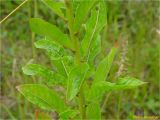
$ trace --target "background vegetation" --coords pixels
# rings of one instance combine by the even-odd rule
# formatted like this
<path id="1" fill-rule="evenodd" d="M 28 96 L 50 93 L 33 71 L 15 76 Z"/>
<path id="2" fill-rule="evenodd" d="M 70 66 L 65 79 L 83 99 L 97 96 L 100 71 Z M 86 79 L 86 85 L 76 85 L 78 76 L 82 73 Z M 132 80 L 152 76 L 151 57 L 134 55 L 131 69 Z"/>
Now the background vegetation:
<path id="1" fill-rule="evenodd" d="M 159 22 L 160 2 L 155 0 L 144 0 L 146 1 L 138 0 L 125 0 L 123 1 L 110 0 L 106 1 L 107 9 L 107 24 L 102 32 L 102 52 L 99 58 L 106 55 L 112 46 L 117 42 L 120 47 L 118 56 L 117 56 L 109 76 L 110 81 L 114 81 L 114 76 L 119 74 L 124 75 L 130 75 L 149 83 L 147 85 L 132 91 L 130 90 L 124 92 L 108 94 L 106 103 L 103 107 L 103 112 L 104 118 L 111 119 L 121 118 L 122 119 L 132 119 L 134 115 L 147 116 L 160 116 L 160 99 L 159 94 L 160 90 L 159 75 L 159 54 L 160 46 L 159 42 L 160 34 L 157 32 L 160 27 Z M 34 77 L 32 79 L 22 73 L 22 68 L 31 58 L 38 63 L 44 64 L 49 66 L 50 64 L 44 52 L 38 51 L 33 47 L 33 42 L 39 37 L 30 31 L 29 24 L 29 19 L 32 17 L 42 18 L 60 27 L 63 27 L 61 19 L 57 16 L 39 0 L 30 0 L 25 4 L 9 18 L 0 25 L 0 56 L 1 60 L 0 75 L 1 79 L 0 84 L 1 91 L 0 102 L 0 119 L 33 119 L 37 110 L 42 111 L 37 108 L 27 101 L 18 92 L 15 87 L 20 84 L 36 82 L 40 81 Z M 0 18 L 1 20 L 23 1 L 20 0 L 0 0 Z M 54 117 L 56 113 L 49 113 Z"/>

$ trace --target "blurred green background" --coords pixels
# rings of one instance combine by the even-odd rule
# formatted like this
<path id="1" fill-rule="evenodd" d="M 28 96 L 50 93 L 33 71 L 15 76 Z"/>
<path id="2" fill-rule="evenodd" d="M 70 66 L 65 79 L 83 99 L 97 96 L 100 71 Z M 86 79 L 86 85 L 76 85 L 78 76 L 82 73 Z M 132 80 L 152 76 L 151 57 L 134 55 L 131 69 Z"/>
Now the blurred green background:
<path id="1" fill-rule="evenodd" d="M 107 24 L 102 32 L 102 52 L 100 58 L 108 53 L 111 47 L 117 42 L 119 46 L 119 53 L 112 67 L 109 77 L 109 81 L 114 81 L 115 76 L 120 73 L 122 75 L 131 75 L 144 81 L 149 83 L 135 90 L 131 90 L 120 92 L 122 93 L 116 92 L 107 95 L 108 98 L 105 105 L 103 113 L 104 119 L 116 119 L 118 116 L 122 119 L 134 119 L 134 116 L 138 115 L 143 116 L 160 116 L 160 78 L 159 58 L 160 52 L 160 34 L 158 30 L 160 31 L 160 0 L 123 0 L 121 1 L 113 0 L 106 1 L 107 17 Z M 0 100 L 0 119 L 13 119 L 15 118 L 20 120 L 27 119 L 25 120 L 34 119 L 34 115 L 37 108 L 27 101 L 18 92 L 15 87 L 20 84 L 26 83 L 39 82 L 38 79 L 29 77 L 23 74 L 21 68 L 30 60 L 36 61 L 38 63 L 49 65 L 49 61 L 43 52 L 35 49 L 32 43 L 40 37 L 31 32 L 28 21 L 32 17 L 37 17 L 42 18 L 62 28 L 62 20 L 39 0 L 30 0 L 0 25 L 0 59 L 1 57 L 0 75 L 1 79 L 0 84 L 1 91 Z M 21 0 L 0 0 L 0 21 L 20 4 L 24 1 Z M 121 62 L 123 58 L 126 62 Z M 53 116 L 54 116 L 54 113 L 49 113 Z M 121 71 L 120 68 L 124 68 Z"/>

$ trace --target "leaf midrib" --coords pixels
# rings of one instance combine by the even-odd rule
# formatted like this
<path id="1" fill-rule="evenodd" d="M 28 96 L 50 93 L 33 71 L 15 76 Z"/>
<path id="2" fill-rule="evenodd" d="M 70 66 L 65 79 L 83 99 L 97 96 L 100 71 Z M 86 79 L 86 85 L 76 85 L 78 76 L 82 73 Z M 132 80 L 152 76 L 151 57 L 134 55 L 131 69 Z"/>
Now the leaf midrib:
<path id="1" fill-rule="evenodd" d="M 49 106 L 54 110 L 54 109 L 51 104 L 50 104 L 45 100 L 38 96 L 33 94 L 32 92 L 28 92 L 27 90 L 27 93 L 31 94 L 31 95 L 36 97 L 45 103 Z M 23 93 L 23 92 L 21 93 L 25 96 Z"/>
<path id="2" fill-rule="evenodd" d="M 96 30 L 99 19 L 99 15 L 100 7 L 97 14 L 96 23 L 94 27 L 94 29 L 90 38 L 89 43 L 87 48 L 87 52 L 88 56 L 87 57 L 87 62 L 89 60 L 89 56 L 91 43 L 95 32 Z"/>

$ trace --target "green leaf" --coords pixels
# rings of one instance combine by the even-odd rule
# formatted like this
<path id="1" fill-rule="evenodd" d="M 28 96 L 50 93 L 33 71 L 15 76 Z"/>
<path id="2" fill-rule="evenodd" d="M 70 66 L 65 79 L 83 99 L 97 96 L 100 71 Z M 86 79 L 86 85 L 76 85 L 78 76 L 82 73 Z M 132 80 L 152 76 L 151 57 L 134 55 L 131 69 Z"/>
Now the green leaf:
<path id="1" fill-rule="evenodd" d="M 97 38 L 100 32 L 104 26 L 106 22 L 106 16 L 105 3 L 101 2 L 99 2 L 98 10 L 94 9 L 92 12 L 91 16 L 87 22 L 86 25 L 86 33 L 82 41 L 81 46 L 81 51 L 83 55 L 83 57 L 87 56 L 91 51 L 89 50 L 95 45 L 91 45 L 96 43 L 94 42 Z"/>
<path id="2" fill-rule="evenodd" d="M 106 8 L 106 4 L 104 0 L 98 2 L 100 2 L 99 5 L 100 3 L 99 17 L 97 27 L 97 34 L 100 32 L 105 25 L 107 21 L 107 15 Z"/>
<path id="3" fill-rule="evenodd" d="M 89 63 L 93 65 L 95 63 L 93 63 L 96 56 L 100 53 L 101 49 L 101 38 L 99 34 L 97 38 L 96 39 L 96 41 L 95 39 L 91 45 L 91 48 L 89 54 L 88 53 L 88 58 L 87 59 Z"/>
<path id="4" fill-rule="evenodd" d="M 67 73 L 62 62 L 62 60 L 52 60 L 52 63 L 58 72 L 60 72 L 63 76 L 67 77 Z"/>
<path id="5" fill-rule="evenodd" d="M 94 63 L 93 65 L 89 65 L 89 69 L 87 73 L 86 78 L 87 79 L 88 79 L 91 83 L 94 76 L 95 72 L 95 68 Z"/>
<path id="6" fill-rule="evenodd" d="M 128 76 L 122 78 L 121 79 L 120 77 L 116 83 L 116 85 L 114 89 L 129 89 L 134 88 L 141 85 L 146 84 L 146 82 L 144 82 L 138 79 Z"/>
<path id="7" fill-rule="evenodd" d="M 16 87 L 20 93 L 24 95 L 25 98 L 26 96 L 26 100 L 27 99 L 32 103 L 38 106 L 43 109 L 53 111 L 55 110 L 56 111 L 59 113 L 64 111 L 68 108 L 63 101 L 54 91 L 50 89 L 45 86 L 38 84 L 23 84 L 25 85 L 21 85 Z"/>
<path id="8" fill-rule="evenodd" d="M 70 41 L 67 35 L 66 35 L 58 28 L 54 25 L 47 22 L 41 19 L 37 18 L 34 18 L 30 19 L 30 26 L 33 32 L 34 32 L 41 35 L 48 37 L 53 40 L 58 42 L 60 44 L 64 46 L 72 49 L 73 47 L 73 45 Z"/>
<path id="9" fill-rule="evenodd" d="M 49 40 L 39 40 L 36 42 L 35 43 L 36 48 L 39 48 L 47 50 L 48 54 L 52 61 L 53 60 L 58 60 L 62 58 L 65 54 L 65 52 L 64 48 L 53 41 Z"/>
<path id="10" fill-rule="evenodd" d="M 85 63 L 86 64 L 79 65 L 81 66 L 75 66 L 77 67 L 73 68 L 69 75 L 67 89 L 67 99 L 70 100 L 71 100 L 76 96 L 80 89 L 82 84 L 83 84 L 86 74 L 89 68 L 89 65 Z"/>
<path id="11" fill-rule="evenodd" d="M 96 102 L 90 103 L 87 107 L 87 112 L 86 110 L 87 115 L 87 119 L 91 120 L 92 119 L 97 120 L 101 120 L 101 115 L 100 104 L 99 103 L 95 101 Z"/>
<path id="12" fill-rule="evenodd" d="M 93 39 L 94 35 L 96 31 L 96 27 L 98 20 L 99 12 L 95 10 L 93 12 L 92 10 L 92 15 L 88 21 L 86 25 L 86 33 L 82 41 L 81 45 L 81 49 L 83 56 L 86 56 L 87 53 Z"/>
<path id="13" fill-rule="evenodd" d="M 107 57 L 104 58 L 99 64 L 96 70 L 93 83 L 92 82 L 92 86 L 91 89 L 89 93 L 90 95 L 88 97 L 89 100 L 91 100 L 95 97 L 99 98 L 99 95 L 101 98 L 103 94 L 102 93 L 104 92 L 102 88 L 102 91 L 101 88 L 97 88 L 97 83 L 98 85 L 101 81 L 105 81 L 109 72 L 114 58 L 117 51 L 117 48 L 115 47 L 113 47 Z"/>
<path id="14" fill-rule="evenodd" d="M 98 82 L 100 83 L 93 84 L 91 88 L 88 93 L 87 98 L 88 101 L 92 102 L 97 101 L 97 102 L 101 102 L 103 95 L 105 92 L 104 86 L 102 86 L 104 87 L 100 86 L 102 82 Z M 104 80 L 103 82 L 105 82 Z"/>
<path id="15" fill-rule="evenodd" d="M 74 62 L 74 58 L 71 56 L 64 56 L 62 59 L 62 63 L 64 68 L 68 75 L 69 75 L 71 71 L 74 67 L 75 66 Z"/>
<path id="16" fill-rule="evenodd" d="M 72 0 L 73 10 L 74 11 L 76 11 L 80 2 L 81 1 L 76 0 Z"/>
<path id="17" fill-rule="evenodd" d="M 73 69 L 74 65 L 74 60 L 72 56 L 65 56 L 60 59 L 62 60 L 54 60 L 53 63 L 56 67 L 59 72 L 65 76 L 68 77 L 69 74 L 72 69 Z"/>
<path id="18" fill-rule="evenodd" d="M 56 73 L 40 65 L 36 64 L 30 64 L 26 65 L 26 66 L 22 68 L 24 74 L 29 75 L 35 75 L 43 77 L 44 80 L 43 81 L 49 85 L 59 84 L 63 85 L 66 84 L 66 80 L 63 76 L 58 73 Z"/>
<path id="19" fill-rule="evenodd" d="M 94 4 L 95 2 L 95 0 L 90 0 L 92 1 L 86 0 L 88 1 L 81 1 L 79 4 L 77 9 L 76 10 L 74 24 L 74 31 L 77 32 L 79 28 L 80 28 L 82 24 L 85 20 L 90 10 Z"/>
<path id="20" fill-rule="evenodd" d="M 78 111 L 76 110 L 67 110 L 59 114 L 60 118 L 60 120 L 64 120 L 69 119 L 75 117 L 76 114 L 77 116 Z"/>
<path id="21" fill-rule="evenodd" d="M 115 47 L 113 47 L 107 57 L 104 58 L 99 64 L 96 71 L 95 76 L 94 82 L 104 81 L 106 79 L 112 65 L 112 63 L 114 59 L 115 55 L 117 51 L 117 48 Z"/>
<path id="22" fill-rule="evenodd" d="M 73 61 L 73 57 L 69 56 L 65 56 L 67 55 L 67 53 L 62 46 L 59 45 L 53 41 L 49 40 L 40 40 L 36 42 L 35 43 L 36 48 L 39 48 L 47 50 L 48 55 L 57 69 L 62 75 L 67 76 L 67 75 L 70 71 L 72 67 L 74 59 Z"/>
<path id="23" fill-rule="evenodd" d="M 146 83 L 147 82 L 144 82 L 135 78 L 127 76 L 128 77 L 120 78 L 118 79 L 116 83 L 106 82 L 107 81 L 102 81 L 94 85 L 91 91 L 90 90 L 89 99 L 94 101 L 94 100 L 98 101 L 96 100 L 101 100 L 102 96 L 103 98 L 104 93 L 114 91 L 116 90 L 117 91 L 121 90 L 130 89 L 137 87 Z"/>
<path id="24" fill-rule="evenodd" d="M 65 19 L 64 15 L 61 9 L 65 7 L 63 2 L 57 2 L 53 0 L 42 0 L 52 11 L 64 19 Z"/>

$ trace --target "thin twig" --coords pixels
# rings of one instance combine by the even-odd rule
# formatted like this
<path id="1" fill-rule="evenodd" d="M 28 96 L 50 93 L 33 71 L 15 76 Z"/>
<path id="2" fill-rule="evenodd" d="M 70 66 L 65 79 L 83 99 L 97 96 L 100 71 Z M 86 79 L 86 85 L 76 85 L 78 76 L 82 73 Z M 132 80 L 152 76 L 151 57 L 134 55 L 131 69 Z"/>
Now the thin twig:
<path id="1" fill-rule="evenodd" d="M 24 1 L 17 7 L 4 18 L 0 21 L 0 24 L 2 24 L 2 22 L 3 22 L 9 17 L 16 11 L 24 4 L 29 0 L 26 0 Z"/>
<path id="2" fill-rule="evenodd" d="M 109 94 L 105 96 L 105 99 L 103 103 L 101 108 L 101 112 L 105 112 L 105 108 L 109 97 L 111 93 L 109 93 Z"/>

